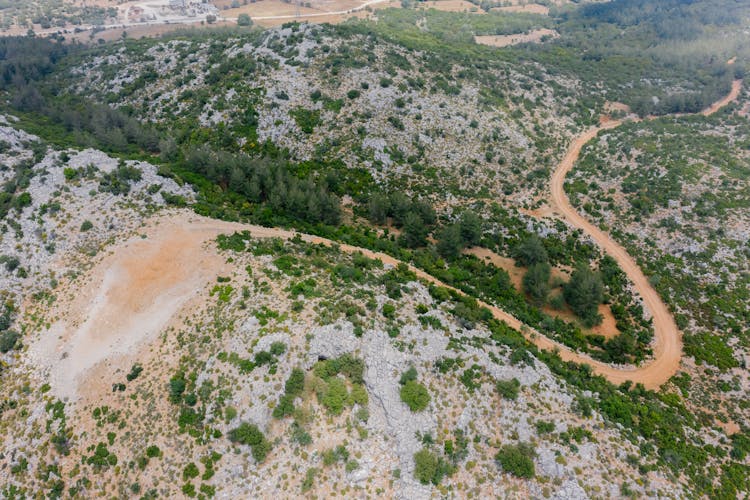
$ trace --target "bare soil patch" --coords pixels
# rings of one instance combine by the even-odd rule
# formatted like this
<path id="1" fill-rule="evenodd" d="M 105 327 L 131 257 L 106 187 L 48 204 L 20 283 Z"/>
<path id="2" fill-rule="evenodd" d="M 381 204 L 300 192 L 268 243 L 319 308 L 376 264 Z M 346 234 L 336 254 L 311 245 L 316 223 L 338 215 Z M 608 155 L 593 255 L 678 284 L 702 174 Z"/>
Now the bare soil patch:
<path id="1" fill-rule="evenodd" d="M 135 236 L 114 248 L 111 254 L 96 265 L 85 282 L 73 282 L 70 287 L 71 299 L 60 301 L 54 314 L 62 319 L 51 325 L 34 352 L 38 362 L 50 368 L 53 390 L 61 397 L 77 399 L 80 383 L 89 371 L 101 364 L 110 365 L 119 357 L 136 351 L 143 343 L 147 343 L 168 325 L 185 304 L 205 289 L 208 282 L 225 267 L 215 248 L 203 246 L 220 232 L 220 224 L 207 225 L 177 217 L 154 224 L 143 234 L 147 237 Z"/>
<path id="2" fill-rule="evenodd" d="M 352 17 L 363 18 L 371 16 L 373 11 L 379 8 L 400 7 L 400 2 L 393 0 L 368 0 L 364 1 L 352 0 L 313 0 L 300 4 L 298 16 L 296 3 L 287 3 L 280 0 L 262 0 L 255 3 L 250 3 L 237 8 L 220 11 L 220 15 L 228 19 L 234 19 L 241 13 L 249 14 L 256 24 L 267 27 L 278 25 L 292 21 L 303 21 L 317 23 L 338 23 Z M 221 8 L 222 4 L 216 3 Z"/>
<path id="3" fill-rule="evenodd" d="M 427 8 L 431 8 L 442 11 L 451 12 L 472 12 L 480 14 L 484 14 L 484 11 L 472 3 L 462 0 L 434 0 L 421 3 L 419 5 Z"/>
<path id="4" fill-rule="evenodd" d="M 296 3 L 287 3 L 280 0 L 262 0 L 258 2 L 252 3 L 236 8 L 220 11 L 221 16 L 235 18 L 241 14 L 248 14 L 251 18 L 269 16 L 295 16 L 297 9 Z M 304 6 L 305 2 L 299 8 L 300 14 L 312 14 L 347 9 L 357 6 L 356 2 L 341 0 L 343 1 L 334 3 L 343 5 L 337 9 L 327 9 L 324 7 L 335 2 L 310 2 L 310 7 Z"/>
<path id="5" fill-rule="evenodd" d="M 544 29 L 533 30 L 527 33 L 508 35 L 483 35 L 475 36 L 476 43 L 496 47 L 504 47 L 524 43 L 541 43 L 545 37 L 550 38 L 556 38 L 560 35 L 554 30 L 543 28 Z"/>
<path id="6" fill-rule="evenodd" d="M 559 318 L 567 322 L 578 324 L 585 334 L 591 334 L 600 335 L 606 338 L 613 338 L 621 333 L 616 326 L 616 321 L 609 306 L 605 304 L 600 304 L 598 309 L 603 318 L 602 323 L 592 328 L 587 328 L 580 324 L 578 319 L 574 312 L 567 306 L 561 310 L 555 309 L 548 304 L 541 308 L 544 313 L 550 316 Z M 488 262 L 506 271 L 509 275 L 512 283 L 519 292 L 523 291 L 522 278 L 528 268 L 517 266 L 514 259 L 501 256 L 488 249 L 479 247 L 468 248 L 464 253 L 473 255 L 482 260 Z M 565 267 L 552 267 L 551 280 L 568 281 L 572 269 Z M 551 296 L 561 293 L 559 289 L 551 291 Z"/>
<path id="7" fill-rule="evenodd" d="M 549 7 L 539 4 L 533 4 L 519 5 L 514 5 L 502 7 L 496 7 L 491 9 L 491 11 L 518 12 L 531 13 L 545 15 L 549 15 Z"/>

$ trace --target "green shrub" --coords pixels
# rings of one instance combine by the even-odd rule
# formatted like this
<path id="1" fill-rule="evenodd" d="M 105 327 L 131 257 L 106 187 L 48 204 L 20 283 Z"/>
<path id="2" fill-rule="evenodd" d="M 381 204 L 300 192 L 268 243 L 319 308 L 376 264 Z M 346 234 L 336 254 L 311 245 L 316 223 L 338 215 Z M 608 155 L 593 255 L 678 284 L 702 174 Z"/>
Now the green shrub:
<path id="1" fill-rule="evenodd" d="M 263 433 L 259 430 L 257 426 L 253 424 L 243 422 L 240 426 L 234 429 L 230 430 L 228 437 L 232 442 L 250 446 L 252 450 L 252 456 L 258 463 L 263 462 L 271 448 L 271 443 L 267 441 Z"/>
<path id="2" fill-rule="evenodd" d="M 129 383 L 130 382 L 136 379 L 140 374 L 143 370 L 143 367 L 139 364 L 135 363 L 137 364 L 132 365 L 130 372 L 126 375 L 126 379 Z"/>
<path id="3" fill-rule="evenodd" d="M 20 335 L 14 331 L 8 330 L 0 333 L 0 352 L 6 353 L 13 349 L 16 345 Z"/>
<path id="4" fill-rule="evenodd" d="M 502 447 L 495 457 L 495 459 L 503 471 L 521 478 L 534 478 L 535 470 L 533 459 L 535 452 L 532 446 L 527 443 L 521 443 L 517 445 L 506 445 Z"/>
<path id="5" fill-rule="evenodd" d="M 448 463 L 440 456 L 426 448 L 423 449 L 414 454 L 415 469 L 414 474 L 416 479 L 423 484 L 431 484 L 438 485 L 446 474 L 451 474 L 454 470 L 452 466 Z"/>
<path id="6" fill-rule="evenodd" d="M 430 400 L 430 396 L 425 386 L 415 380 L 408 380 L 402 387 L 400 393 L 401 400 L 408 405 L 411 411 L 416 412 L 424 410 L 429 404 Z"/>
<path id="7" fill-rule="evenodd" d="M 193 498 L 196 496 L 196 492 L 195 487 L 192 483 L 185 483 L 182 487 L 182 493 L 188 497 Z"/>
<path id="8" fill-rule="evenodd" d="M 393 304 L 387 303 L 385 304 L 384 304 L 382 308 L 382 312 L 383 316 L 389 319 L 393 319 L 395 316 L 395 307 Z"/>
<path id="9" fill-rule="evenodd" d="M 473 392 L 481 386 L 481 379 L 483 372 L 483 370 L 481 366 L 477 364 L 473 364 L 472 366 L 463 371 L 459 379 L 462 383 L 469 391 L 469 392 Z"/>
<path id="10" fill-rule="evenodd" d="M 299 107 L 289 112 L 294 119 L 299 128 L 306 134 L 311 134 L 320 122 L 320 110 L 310 110 Z"/>
<path id="11" fill-rule="evenodd" d="M 154 445 L 152 445 L 146 448 L 146 456 L 150 458 L 154 458 L 161 457 L 162 453 L 158 446 Z"/>
<path id="12" fill-rule="evenodd" d="M 91 221 L 87 220 L 83 222 L 80 228 L 80 232 L 84 232 L 88 231 L 93 228 L 93 224 Z"/>
<path id="13" fill-rule="evenodd" d="M 549 434 L 555 430 L 555 425 L 553 422 L 543 421 L 537 421 L 535 424 L 537 434 Z"/>
<path id="14" fill-rule="evenodd" d="M 86 463 L 92 466 L 96 472 L 116 465 L 118 461 L 116 456 L 108 450 L 106 443 L 99 442 L 94 450 L 94 454 L 86 458 Z"/>
<path id="15" fill-rule="evenodd" d="M 188 481 L 194 478 L 199 476 L 199 470 L 195 463 L 190 462 L 183 470 L 182 476 L 184 481 Z"/>
<path id="16" fill-rule="evenodd" d="M 286 344 L 282 342 L 273 342 L 270 347 L 269 350 L 270 353 L 275 356 L 279 356 L 285 353 L 287 348 Z"/>
<path id="17" fill-rule="evenodd" d="M 288 394 L 284 394 L 279 400 L 278 404 L 274 408 L 273 413 L 273 417 L 279 419 L 284 418 L 293 414 L 295 408 L 294 403 L 295 396 Z"/>
<path id="18" fill-rule="evenodd" d="M 353 383 L 363 384 L 364 363 L 361 359 L 357 358 L 347 353 L 338 358 L 317 362 L 313 369 L 315 375 L 325 380 L 335 376 L 340 373 L 346 376 Z"/>
<path id="19" fill-rule="evenodd" d="M 69 167 L 65 167 L 63 170 L 64 178 L 65 176 L 66 181 L 70 181 L 74 179 L 78 176 L 79 172 L 79 170 Z"/>
<path id="20" fill-rule="evenodd" d="M 182 373 L 178 374 L 170 379 L 169 386 L 170 400 L 174 403 L 178 403 L 180 399 L 186 388 L 186 382 Z"/>
<path id="21" fill-rule="evenodd" d="M 251 17 L 246 13 L 242 13 L 238 15 L 237 20 L 237 25 L 247 27 L 252 25 L 253 23 Z"/>
<path id="22" fill-rule="evenodd" d="M 520 382 L 515 378 L 508 380 L 498 380 L 496 383 L 496 388 L 498 392 L 503 398 L 511 400 L 516 400 L 519 394 Z"/>
<path id="23" fill-rule="evenodd" d="M 417 379 L 417 371 L 415 367 L 411 366 L 407 371 L 403 373 L 398 383 L 403 386 L 410 381 L 413 381 Z"/>
<path id="24" fill-rule="evenodd" d="M 317 474 L 318 470 L 315 468 L 309 468 L 306 473 L 304 479 L 301 484 L 301 491 L 304 493 L 308 491 L 313 487 L 314 479 Z"/>
<path id="25" fill-rule="evenodd" d="M 345 405 L 348 399 L 348 392 L 344 380 L 337 377 L 333 377 L 327 382 L 326 387 L 319 396 L 320 403 L 331 413 L 335 415 L 340 415 L 343 411 Z"/>
<path id="26" fill-rule="evenodd" d="M 310 434 L 303 428 L 294 421 L 291 426 L 291 437 L 292 441 L 297 443 L 303 446 L 306 446 L 312 443 L 312 438 Z"/>
<path id="27" fill-rule="evenodd" d="M 346 462 L 349 458 L 349 452 L 344 445 L 340 445 L 335 448 L 324 451 L 322 455 L 323 459 L 323 464 L 326 466 L 330 466 L 338 462 Z"/>
<path id="28" fill-rule="evenodd" d="M 369 399 L 368 394 L 364 386 L 360 384 L 354 384 L 351 391 L 350 398 L 353 404 L 357 404 L 364 407 L 368 404 Z"/>
<path id="29" fill-rule="evenodd" d="M 285 384 L 285 393 L 291 395 L 297 396 L 297 395 L 301 394 L 304 389 L 305 375 L 304 371 L 298 368 L 294 368 L 291 373 Z"/>

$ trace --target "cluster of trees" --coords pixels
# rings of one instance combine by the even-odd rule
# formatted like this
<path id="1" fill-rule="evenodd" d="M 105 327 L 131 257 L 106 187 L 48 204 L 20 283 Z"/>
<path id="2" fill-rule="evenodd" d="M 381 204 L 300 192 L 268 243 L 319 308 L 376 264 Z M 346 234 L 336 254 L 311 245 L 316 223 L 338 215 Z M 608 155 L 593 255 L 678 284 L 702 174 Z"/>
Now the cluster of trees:
<path id="1" fill-rule="evenodd" d="M 256 204 L 256 211 L 245 211 L 246 215 L 264 221 L 279 215 L 309 223 L 339 224 L 341 214 L 340 201 L 325 178 L 318 179 L 313 175 L 299 175 L 295 167 L 276 152 L 261 151 L 254 157 L 235 152 L 237 145 L 232 137 L 220 143 L 205 139 L 204 134 L 195 131 L 178 134 L 175 138 L 153 127 L 143 125 L 125 110 L 115 109 L 70 95 L 63 96 L 56 93 L 56 86 L 47 80 L 59 62 L 74 49 L 59 43 L 26 37 L 0 39 L 0 89 L 9 92 L 12 106 L 20 112 L 47 117 L 45 129 L 38 131 L 52 133 L 55 139 L 68 145 L 72 142 L 84 147 L 95 147 L 117 154 L 160 154 L 161 159 L 174 171 L 187 176 L 197 174 L 210 182 L 209 187 L 193 176 L 192 181 L 202 187 L 204 202 L 212 206 L 212 212 L 227 201 L 227 197 L 215 194 L 217 185 L 222 193 L 241 196 L 238 205 Z M 118 177 L 106 180 L 107 187 L 120 191 Z M 6 195 L 0 205 L 8 205 L 13 201 Z M 49 128 L 50 121 L 57 128 Z"/>
<path id="2" fill-rule="evenodd" d="M 314 373 L 318 378 L 313 380 L 315 390 L 319 403 L 334 415 L 340 415 L 346 407 L 350 407 L 357 404 L 363 407 L 367 405 L 369 398 L 364 385 L 364 361 L 349 354 L 345 354 L 338 358 L 319 361 L 313 368 Z M 348 389 L 345 380 L 337 375 L 344 375 L 351 384 L 351 390 Z"/>
<path id="3" fill-rule="evenodd" d="M 600 323 L 602 318 L 598 311 L 598 307 L 604 299 L 604 286 L 600 274 L 593 271 L 586 265 L 579 264 L 571 275 L 570 280 L 563 287 L 563 297 L 571 309 L 580 319 L 584 326 L 590 327 Z M 547 303 L 550 290 L 551 267 L 549 261 L 549 257 L 541 239 L 535 234 L 520 243 L 514 248 L 513 255 L 517 263 L 528 268 L 522 279 L 523 289 L 533 304 L 540 307 Z"/>
<path id="4" fill-rule="evenodd" d="M 641 117 L 651 114 L 694 113 L 700 112 L 725 95 L 729 93 L 731 86 L 731 81 L 734 74 L 730 72 L 725 72 L 724 77 L 711 82 L 699 91 L 682 92 L 671 94 L 663 95 L 660 89 L 654 89 L 654 95 L 645 95 L 634 98 L 631 102 L 631 109 Z M 655 95 L 659 96 L 654 100 Z"/>
<path id="5" fill-rule="evenodd" d="M 430 484 L 438 485 L 446 475 L 451 475 L 455 472 L 455 468 L 441 455 L 425 447 L 416 453 L 414 455 L 415 468 L 414 472 L 415 478 L 425 485 Z"/>
<path id="6" fill-rule="evenodd" d="M 585 326 L 590 327 L 600 323 L 603 319 L 598 311 L 598 307 L 602 302 L 604 298 L 604 293 L 602 280 L 600 275 L 591 270 L 588 266 L 583 265 L 579 265 L 573 272 L 569 281 L 563 288 L 563 294 L 567 303 L 573 311 L 581 320 Z"/>
<path id="7" fill-rule="evenodd" d="M 439 231 L 437 236 L 438 240 L 436 247 L 439 254 L 446 258 L 454 258 L 458 256 L 464 248 L 474 246 L 479 244 L 482 238 L 483 226 L 482 220 L 476 213 L 467 210 L 463 212 L 455 222 L 445 226 Z"/>
<path id="8" fill-rule="evenodd" d="M 367 212 L 369 220 L 376 224 L 385 224 L 390 217 L 394 226 L 402 230 L 400 242 L 408 248 L 416 248 L 426 245 L 428 236 L 437 219 L 434 209 L 429 202 L 422 200 L 414 200 L 401 192 L 396 192 L 389 195 L 377 193 L 371 196 L 367 205 Z"/>
<path id="9" fill-rule="evenodd" d="M 122 112 L 77 96 L 58 94 L 57 86 L 50 86 L 52 90 L 46 91 L 44 85 L 59 63 L 66 57 L 80 50 L 74 46 L 53 42 L 49 40 L 26 37 L 0 38 L 0 89 L 9 92 L 11 105 L 18 111 L 43 115 L 62 127 L 65 132 L 74 134 L 84 146 L 95 146 L 109 151 L 130 153 L 141 150 L 151 153 L 159 152 L 159 134 L 150 127 L 145 127 L 136 119 Z"/>
<path id="10" fill-rule="evenodd" d="M 318 184 L 311 178 L 301 179 L 292 174 L 288 164 L 284 161 L 261 158 L 254 158 L 247 155 L 213 150 L 206 146 L 190 147 L 185 153 L 185 162 L 192 170 L 223 188 L 241 195 L 251 203 L 263 204 L 273 211 L 288 214 L 305 221 L 313 223 L 321 222 L 331 225 L 339 224 L 341 216 L 340 199 L 323 186 Z"/>
<path id="11" fill-rule="evenodd" d="M 422 442 L 424 447 L 414 455 L 415 468 L 414 472 L 415 478 L 423 484 L 430 484 L 439 485 L 444 476 L 450 476 L 456 472 L 458 464 L 466 458 L 468 454 L 469 439 L 461 429 L 455 429 L 453 433 L 453 439 L 443 440 L 442 453 L 433 447 L 435 443 L 430 433 L 421 435 Z"/>
<path id="12" fill-rule="evenodd" d="M 52 72 L 59 61 L 69 53 L 71 46 L 53 42 L 42 38 L 20 37 L 2 37 L 0 41 L 0 89 L 6 89 L 12 87 L 21 88 L 32 82 L 40 80 Z"/>
<path id="13" fill-rule="evenodd" d="M 743 26 L 737 21 L 749 15 L 747 5 L 733 0 L 709 0 L 698 2 L 675 0 L 652 2 L 645 0 L 616 0 L 611 2 L 591 4 L 561 12 L 562 44 L 577 50 L 589 67 L 581 66 L 584 71 L 598 73 L 597 78 L 623 82 L 623 75 L 632 82 L 628 89 L 621 88 L 622 100 L 640 115 L 700 111 L 727 93 L 736 69 L 728 67 L 725 60 L 743 49 L 739 33 Z M 736 42 L 731 41 L 735 30 L 738 34 Z M 659 85 L 650 83 L 658 79 Z M 666 92 L 665 87 L 673 88 Z"/>
<path id="14" fill-rule="evenodd" d="M 254 459 L 259 463 L 263 462 L 272 448 L 272 444 L 267 439 L 261 430 L 255 424 L 244 422 L 237 427 L 231 430 L 228 436 L 231 442 L 249 446 L 251 447 L 251 453 Z"/>
<path id="15" fill-rule="evenodd" d="M 401 229 L 400 244 L 408 248 L 417 248 L 426 246 L 429 234 L 434 231 L 437 241 L 435 248 L 438 254 L 446 258 L 456 258 L 464 248 L 476 245 L 480 243 L 483 231 L 483 221 L 477 214 L 469 210 L 463 211 L 455 221 L 437 228 L 437 219 L 435 211 L 428 201 L 417 199 L 412 199 L 400 191 L 389 195 L 378 193 L 372 195 L 369 199 L 367 205 L 367 216 L 370 221 L 376 224 L 383 225 L 391 220 L 394 226 Z"/>

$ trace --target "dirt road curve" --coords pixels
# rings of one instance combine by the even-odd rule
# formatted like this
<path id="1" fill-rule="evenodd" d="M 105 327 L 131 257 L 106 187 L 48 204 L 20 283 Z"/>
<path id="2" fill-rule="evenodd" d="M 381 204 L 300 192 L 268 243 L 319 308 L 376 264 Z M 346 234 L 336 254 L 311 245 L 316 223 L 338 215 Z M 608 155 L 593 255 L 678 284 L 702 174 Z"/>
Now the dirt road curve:
<path id="1" fill-rule="evenodd" d="M 622 120 L 606 122 L 585 132 L 574 140 L 565 156 L 553 173 L 550 187 L 551 191 L 550 206 L 571 225 L 588 233 L 600 247 L 615 259 L 633 283 L 653 317 L 655 335 L 654 358 L 651 362 L 632 370 L 624 370 L 601 363 L 592 364 L 595 371 L 614 383 L 621 383 L 627 380 L 643 383 L 647 388 L 655 388 L 666 382 L 678 369 L 682 352 L 681 335 L 672 315 L 665 304 L 631 256 L 607 234 L 581 216 L 570 203 L 564 191 L 565 178 L 576 162 L 584 145 L 601 131 L 614 128 L 622 124 Z M 736 99 L 740 92 L 741 80 L 735 80 L 728 95 L 701 112 L 705 116 L 709 116 Z"/>
<path id="2" fill-rule="evenodd" d="M 75 400 L 87 392 L 109 389 L 98 382 L 112 380 L 102 370 L 128 367 L 126 360 L 157 337 L 168 326 L 179 326 L 180 316 L 195 310 L 206 300 L 205 289 L 217 276 L 230 272 L 230 267 L 211 241 L 219 234 L 247 230 L 256 238 L 291 238 L 297 235 L 307 242 L 337 246 L 347 253 L 360 252 L 369 257 L 394 266 L 402 263 L 391 256 L 288 230 L 220 221 L 199 216 L 187 209 L 163 214 L 155 218 L 137 235 L 113 247 L 110 254 L 96 265 L 84 283 L 75 283 L 72 301 L 58 301 L 53 317 L 64 318 L 54 323 L 31 349 L 33 365 L 48 368 L 55 394 Z M 562 359 L 591 365 L 594 372 L 617 384 L 627 381 L 643 383 L 647 388 L 656 388 L 668 380 L 677 370 L 681 355 L 680 334 L 669 311 L 631 257 L 606 234 L 580 216 L 570 204 L 563 190 L 565 176 L 575 163 L 582 147 L 600 131 L 618 126 L 621 122 L 613 121 L 587 131 L 575 140 L 552 177 L 552 206 L 571 224 L 582 229 L 617 260 L 632 281 L 653 315 L 656 336 L 654 361 L 639 367 L 617 368 L 591 359 L 543 336 L 498 307 L 479 302 L 491 311 L 495 318 L 520 331 L 540 349 L 558 351 Z M 418 277 L 430 283 L 451 288 L 425 272 L 409 266 Z M 738 81 L 729 97 L 721 101 L 722 105 L 732 100 L 740 90 Z"/>

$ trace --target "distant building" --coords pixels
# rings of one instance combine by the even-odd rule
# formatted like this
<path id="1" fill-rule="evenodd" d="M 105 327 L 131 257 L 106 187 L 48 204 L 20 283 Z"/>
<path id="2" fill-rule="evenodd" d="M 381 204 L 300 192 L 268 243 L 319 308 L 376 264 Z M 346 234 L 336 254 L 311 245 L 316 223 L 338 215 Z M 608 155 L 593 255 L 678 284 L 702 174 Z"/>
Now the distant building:
<path id="1" fill-rule="evenodd" d="M 169 4 L 170 8 L 175 9 L 182 9 L 186 8 L 186 0 L 169 0 Z"/>

